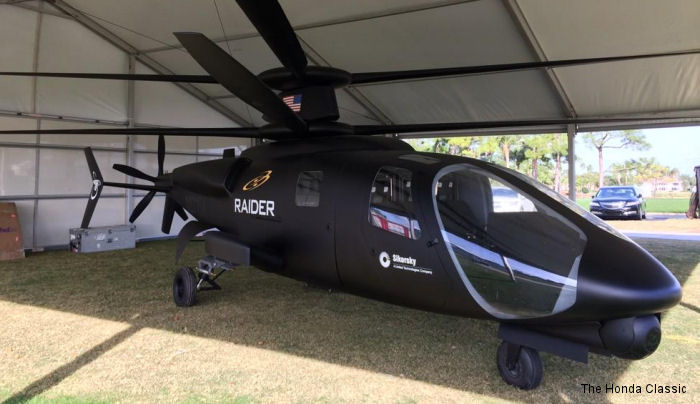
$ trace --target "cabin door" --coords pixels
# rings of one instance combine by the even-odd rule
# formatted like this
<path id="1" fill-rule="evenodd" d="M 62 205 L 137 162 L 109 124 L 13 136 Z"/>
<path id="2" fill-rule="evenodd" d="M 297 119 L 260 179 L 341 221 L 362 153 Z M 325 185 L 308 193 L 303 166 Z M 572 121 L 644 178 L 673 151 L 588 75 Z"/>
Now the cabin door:
<path id="1" fill-rule="evenodd" d="M 423 194 L 429 195 L 430 184 L 424 183 L 408 168 L 385 166 L 366 178 L 364 187 L 357 186 L 352 189 L 365 189 L 353 197 L 353 202 L 345 205 L 353 207 L 352 213 L 341 209 L 336 209 L 336 252 L 341 281 L 348 287 L 384 299 L 400 303 L 435 309 L 441 308 L 446 296 L 446 284 L 443 271 L 435 250 L 428 242 L 438 235 L 426 228 L 425 210 L 431 207 L 419 197 Z"/>

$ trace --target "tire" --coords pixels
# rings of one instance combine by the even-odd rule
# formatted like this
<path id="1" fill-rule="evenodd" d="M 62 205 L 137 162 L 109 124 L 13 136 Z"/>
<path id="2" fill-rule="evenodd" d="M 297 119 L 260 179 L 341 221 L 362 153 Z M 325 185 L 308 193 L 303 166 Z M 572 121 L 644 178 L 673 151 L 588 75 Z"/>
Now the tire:
<path id="1" fill-rule="evenodd" d="M 498 348 L 497 355 L 497 363 L 499 372 L 504 381 L 509 384 L 524 390 L 531 390 L 537 388 L 541 383 L 543 376 L 543 367 L 541 359 L 537 351 L 528 347 L 521 347 L 519 357 L 512 370 L 507 365 L 507 353 L 510 343 L 503 341 Z"/>
<path id="2" fill-rule="evenodd" d="M 193 270 L 188 267 L 183 267 L 178 270 L 175 276 L 173 284 L 173 296 L 175 304 L 180 307 L 189 307 L 195 304 L 197 284 L 198 283 L 197 278 Z"/>

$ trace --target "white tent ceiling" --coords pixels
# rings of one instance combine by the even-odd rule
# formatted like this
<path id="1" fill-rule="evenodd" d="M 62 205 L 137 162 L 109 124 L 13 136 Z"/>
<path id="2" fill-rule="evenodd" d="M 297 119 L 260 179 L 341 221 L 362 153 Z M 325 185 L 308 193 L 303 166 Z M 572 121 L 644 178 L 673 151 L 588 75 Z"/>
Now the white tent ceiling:
<path id="1" fill-rule="evenodd" d="M 681 0 L 671 3 L 654 0 L 575 0 L 485 0 L 465 1 L 443 0 L 280 0 L 312 64 L 330 65 L 353 72 L 397 70 L 613 56 L 700 49 L 700 37 L 696 22 L 700 21 L 700 1 Z M 440 122 L 482 120 L 543 119 L 571 117 L 650 116 L 700 116 L 700 55 L 658 58 L 541 70 L 364 85 L 338 92 L 341 121 L 358 124 Z M 162 73 L 205 74 L 176 41 L 173 31 L 199 31 L 214 39 L 254 73 L 281 65 L 233 0 L 54 0 L 55 7 L 38 1 L 0 1 L 68 18 L 74 18 L 130 54 L 148 67 Z M 219 85 L 196 85 L 203 93 L 202 99 L 227 110 L 241 125 L 262 123 L 261 114 L 236 99 Z M 44 71 L 69 71 L 90 55 L 83 52 L 82 38 L 44 31 L 47 40 L 73 40 L 76 48 L 64 60 L 39 61 Z M 16 66 L 18 70 L 30 70 L 32 66 Z M 153 99 L 167 104 L 167 97 Z M 100 102 L 100 93 L 95 94 L 94 102 Z M 23 33 L 11 35 L 21 41 Z M 684 120 L 665 123 L 689 123 Z M 126 91 L 118 86 L 113 91 Z"/>

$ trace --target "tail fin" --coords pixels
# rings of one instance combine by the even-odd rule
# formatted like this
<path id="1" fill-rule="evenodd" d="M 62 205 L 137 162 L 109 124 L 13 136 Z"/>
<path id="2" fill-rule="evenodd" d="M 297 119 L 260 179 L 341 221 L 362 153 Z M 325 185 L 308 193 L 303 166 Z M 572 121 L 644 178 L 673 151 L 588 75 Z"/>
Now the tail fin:
<path id="1" fill-rule="evenodd" d="M 87 146 L 84 150 L 86 157 L 92 180 L 92 185 L 89 198 L 85 210 L 81 225 L 81 228 L 88 228 L 92 216 L 102 191 L 104 181 L 91 148 Z"/>

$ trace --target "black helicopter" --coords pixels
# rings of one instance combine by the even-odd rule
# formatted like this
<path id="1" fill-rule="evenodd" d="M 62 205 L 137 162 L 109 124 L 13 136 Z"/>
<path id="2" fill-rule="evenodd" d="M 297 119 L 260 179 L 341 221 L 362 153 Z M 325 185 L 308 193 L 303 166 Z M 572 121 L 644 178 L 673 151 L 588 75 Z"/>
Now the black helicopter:
<path id="1" fill-rule="evenodd" d="M 10 75 L 207 83 L 218 83 L 264 114 L 268 125 L 257 128 L 152 128 L 10 131 L 0 133 L 121 134 L 158 135 L 158 172 L 155 177 L 128 166 L 115 164 L 113 169 L 154 184 L 144 185 L 105 182 L 89 147 L 85 150 L 93 184 L 81 227 L 87 227 L 104 185 L 150 191 L 135 208 L 129 220 L 133 223 L 159 191 L 166 194 L 162 231 L 169 234 L 175 212 L 188 221 L 178 236 L 177 257 L 191 238 L 204 230 L 206 255 L 195 267 L 178 269 L 172 287 L 177 306 L 191 306 L 198 291 L 220 288 L 215 279 L 238 265 L 251 265 L 289 277 L 377 299 L 431 311 L 500 321 L 497 366 L 505 382 L 529 390 L 540 384 L 544 372 L 538 349 L 586 363 L 589 351 L 637 360 L 653 353 L 661 342 L 660 315 L 681 300 L 681 285 L 663 265 L 641 247 L 567 199 L 519 173 L 483 161 L 453 156 L 417 152 L 397 138 L 370 135 L 605 122 L 601 119 L 472 122 L 353 126 L 340 123 L 334 90 L 348 85 L 406 79 L 489 73 L 695 53 L 699 51 L 586 59 L 356 74 L 329 67 L 307 66 L 307 59 L 280 5 L 274 0 L 236 0 L 284 66 L 254 75 L 201 33 L 175 33 L 182 45 L 210 75 L 135 75 L 88 73 L 0 73 Z M 228 149 L 220 159 L 186 165 L 164 174 L 165 135 L 244 137 L 274 140 L 236 154 Z M 639 121 L 646 118 L 626 118 L 610 122 Z"/>

